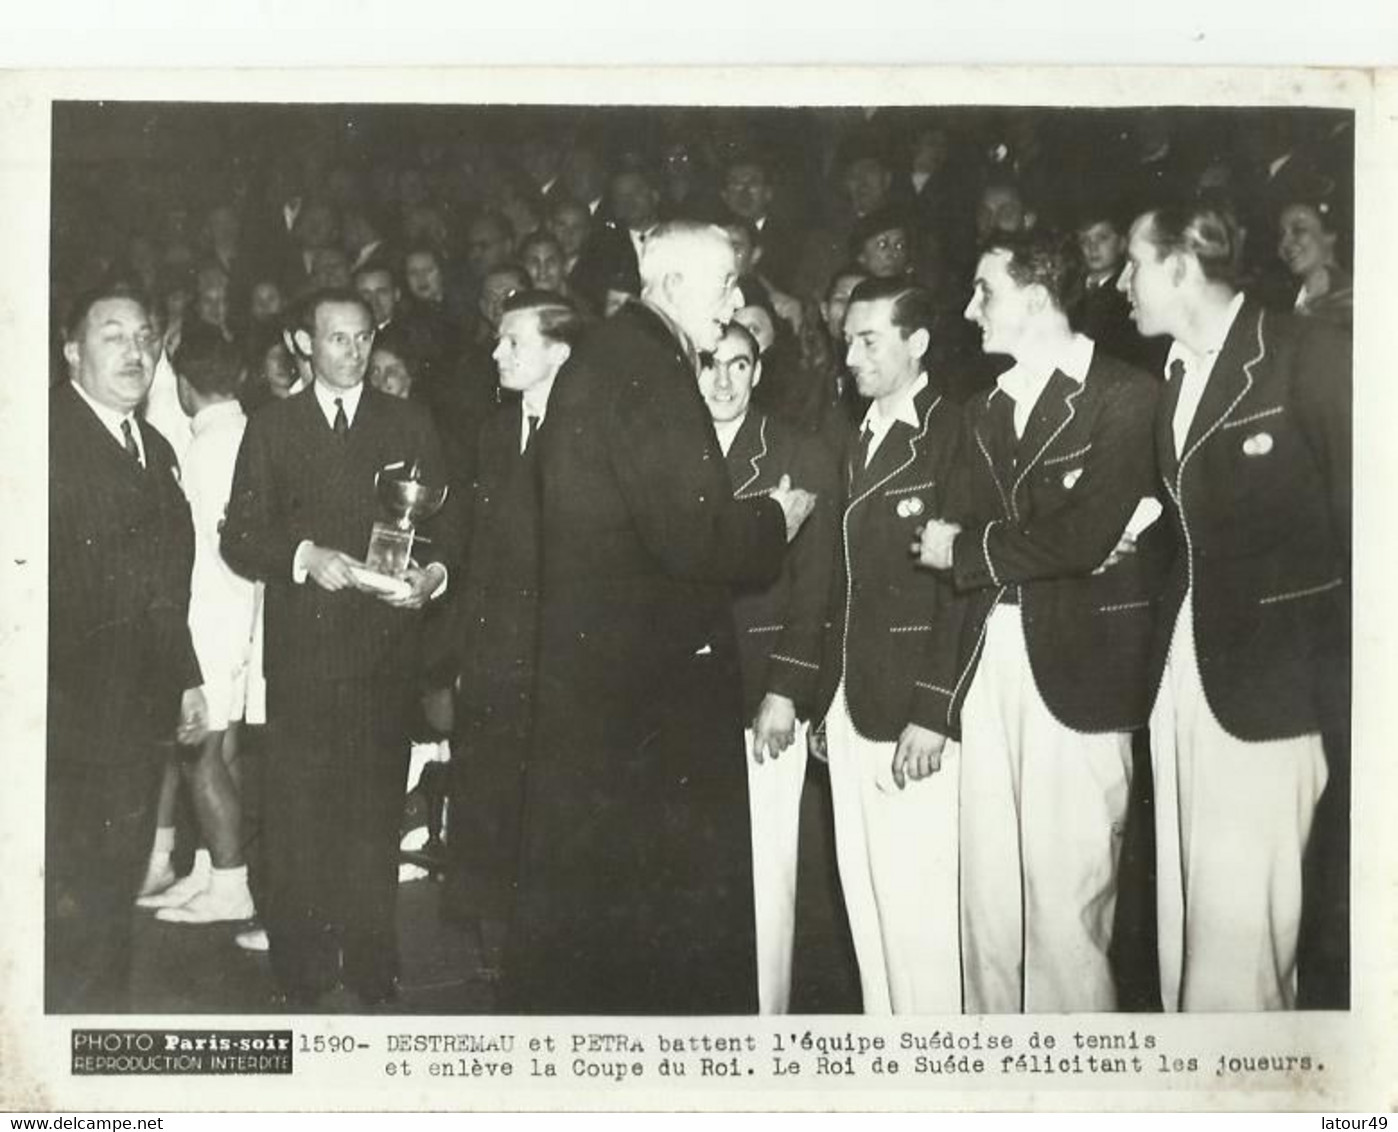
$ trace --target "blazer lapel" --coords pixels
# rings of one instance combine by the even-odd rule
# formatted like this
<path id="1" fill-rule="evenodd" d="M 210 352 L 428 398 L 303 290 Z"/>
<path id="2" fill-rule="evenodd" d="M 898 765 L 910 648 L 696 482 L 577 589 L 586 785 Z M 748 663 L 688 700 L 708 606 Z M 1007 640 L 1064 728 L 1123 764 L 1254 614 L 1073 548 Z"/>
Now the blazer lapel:
<path id="1" fill-rule="evenodd" d="M 768 451 L 765 416 L 755 411 L 749 411 L 733 440 L 725 459 L 728 472 L 733 485 L 735 498 L 744 498 L 761 477 L 761 463 Z"/>
<path id="2" fill-rule="evenodd" d="M 1011 518 L 1010 490 L 1015 477 L 1015 457 L 1016 441 L 1013 424 L 1014 400 L 997 388 L 992 391 L 987 401 L 985 414 L 975 424 L 973 432 L 978 451 L 971 456 L 984 462 L 998 491 L 1005 518 Z"/>
<path id="3" fill-rule="evenodd" d="M 1250 369 L 1265 353 L 1262 330 L 1265 317 L 1262 311 L 1246 302 L 1234 322 L 1215 362 L 1187 434 L 1179 462 L 1182 467 L 1202 441 L 1214 432 L 1235 409 L 1253 383 Z"/>
<path id="4" fill-rule="evenodd" d="M 1017 494 L 1024 481 L 1076 414 L 1076 400 L 1085 388 L 1058 369 L 1050 378 L 1034 407 L 1016 450 L 1015 477 L 1010 493 L 1011 511 L 1017 513 Z"/>

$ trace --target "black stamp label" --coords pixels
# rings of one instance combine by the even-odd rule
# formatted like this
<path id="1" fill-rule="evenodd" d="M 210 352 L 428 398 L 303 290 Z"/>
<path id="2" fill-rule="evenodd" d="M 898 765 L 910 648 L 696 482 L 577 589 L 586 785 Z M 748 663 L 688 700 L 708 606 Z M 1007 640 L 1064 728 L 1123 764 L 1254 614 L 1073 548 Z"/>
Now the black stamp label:
<path id="1" fill-rule="evenodd" d="M 71 1038 L 71 1071 L 73 1075 L 236 1075 L 291 1074 L 293 1070 L 293 1034 L 287 1030 L 74 1029 Z"/>

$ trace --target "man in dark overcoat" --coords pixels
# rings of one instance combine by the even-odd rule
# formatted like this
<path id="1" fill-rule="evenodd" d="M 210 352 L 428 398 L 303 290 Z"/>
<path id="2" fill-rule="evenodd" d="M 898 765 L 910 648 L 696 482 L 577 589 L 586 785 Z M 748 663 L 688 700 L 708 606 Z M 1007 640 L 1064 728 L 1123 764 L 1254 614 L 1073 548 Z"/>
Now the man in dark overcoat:
<path id="1" fill-rule="evenodd" d="M 720 448 L 697 384 L 697 353 L 716 347 L 722 324 L 738 308 L 733 250 L 724 232 L 708 226 L 673 221 L 650 233 L 642 260 L 643 300 L 619 313 L 576 351 L 554 386 L 540 448 L 542 577 L 535 729 L 527 775 L 519 898 L 506 969 L 505 1006 L 519 1012 L 565 1014 L 749 1013 L 756 1010 L 752 881 L 740 678 L 731 609 L 731 585 L 771 581 L 780 568 L 784 546 L 811 508 L 810 494 L 782 485 L 768 497 L 734 500 Z"/>

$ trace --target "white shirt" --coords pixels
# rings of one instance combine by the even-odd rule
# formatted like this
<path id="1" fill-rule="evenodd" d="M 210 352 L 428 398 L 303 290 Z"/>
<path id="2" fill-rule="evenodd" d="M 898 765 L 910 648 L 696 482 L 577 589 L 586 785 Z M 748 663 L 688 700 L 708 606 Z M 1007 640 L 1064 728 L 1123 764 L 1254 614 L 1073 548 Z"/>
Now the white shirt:
<path id="1" fill-rule="evenodd" d="M 714 422 L 715 432 L 721 449 L 724 455 L 728 455 L 735 438 L 746 418 L 745 413 L 732 421 L 724 422 Z"/>
<path id="2" fill-rule="evenodd" d="M 997 387 L 1014 401 L 1013 423 L 1017 438 L 1022 438 L 1032 410 L 1055 372 L 1061 371 L 1080 386 L 1084 383 L 1093 358 L 1095 345 L 1091 338 L 1075 333 L 1058 357 L 1028 358 L 1016 360 L 1014 365 L 997 379 Z"/>
<path id="3" fill-rule="evenodd" d="M 126 443 L 122 427 L 122 421 L 128 422 L 138 450 L 140 463 L 143 467 L 147 466 L 147 462 L 143 439 L 133 411 L 123 414 L 95 400 L 74 380 L 73 387 L 94 412 L 102 424 L 124 450 Z"/>
<path id="4" fill-rule="evenodd" d="M 522 408 L 520 431 L 520 453 L 524 454 L 529 438 L 529 421 L 531 417 L 536 418 L 538 423 L 536 428 L 541 427 L 546 411 L 547 402 L 553 383 L 551 379 L 523 391 L 521 396 Z"/>
<path id="5" fill-rule="evenodd" d="M 878 400 L 874 401 L 866 413 L 861 430 L 869 430 L 870 436 L 865 463 L 867 468 L 874 455 L 895 422 L 901 421 L 916 429 L 921 426 L 915 403 L 916 396 L 928 386 L 929 379 L 925 371 L 912 383 L 891 399 L 887 408 Z"/>
<path id="6" fill-rule="evenodd" d="M 1237 292 L 1230 304 L 1225 321 L 1215 342 L 1201 354 L 1176 339 L 1172 344 L 1166 360 L 1166 373 L 1168 377 L 1175 361 L 1180 361 L 1184 367 L 1178 399 L 1172 423 L 1177 457 L 1182 454 L 1187 437 L 1218 356 L 1244 301 L 1243 292 Z"/>
<path id="7" fill-rule="evenodd" d="M 316 380 L 313 385 L 315 397 L 329 426 L 333 429 L 337 410 L 336 399 L 341 400 L 348 423 L 352 428 L 363 390 L 363 381 L 348 389 L 339 389 Z"/>
<path id="8" fill-rule="evenodd" d="M 220 549 L 220 534 L 231 490 L 235 463 L 246 426 L 246 416 L 236 400 L 204 407 L 192 420 L 190 442 L 183 471 L 182 486 L 190 505 L 195 537 L 195 554 L 191 578 L 188 620 L 195 649 L 207 679 L 229 680 L 238 666 L 249 662 L 258 603 L 258 585 L 238 575 L 223 560 Z"/>

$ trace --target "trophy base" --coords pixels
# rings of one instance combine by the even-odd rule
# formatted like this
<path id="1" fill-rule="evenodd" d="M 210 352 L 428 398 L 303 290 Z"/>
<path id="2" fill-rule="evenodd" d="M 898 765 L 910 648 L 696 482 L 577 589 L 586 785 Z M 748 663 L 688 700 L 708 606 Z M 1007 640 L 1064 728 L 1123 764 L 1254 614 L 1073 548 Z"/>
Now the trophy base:
<path id="1" fill-rule="evenodd" d="M 370 571 L 392 578 L 401 577 L 406 571 L 410 563 L 415 534 L 412 526 L 405 529 L 394 524 L 379 521 L 374 523 L 371 534 L 371 538 L 365 558 L 365 565 Z"/>
<path id="2" fill-rule="evenodd" d="M 362 587 L 396 597 L 404 597 L 412 592 L 412 587 L 405 580 L 360 567 L 351 567 L 350 571 L 357 584 Z"/>

